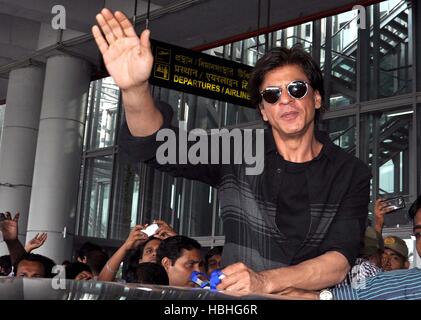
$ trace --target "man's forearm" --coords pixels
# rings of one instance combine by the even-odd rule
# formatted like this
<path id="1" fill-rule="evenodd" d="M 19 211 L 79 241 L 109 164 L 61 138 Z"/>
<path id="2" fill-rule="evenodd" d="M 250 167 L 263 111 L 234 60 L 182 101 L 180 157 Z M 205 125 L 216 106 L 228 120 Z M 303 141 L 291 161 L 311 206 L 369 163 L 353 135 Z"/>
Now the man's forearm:
<path id="1" fill-rule="evenodd" d="M 297 265 L 293 266 L 269 270 L 261 272 L 264 277 L 268 292 L 269 293 L 281 293 L 292 288 L 311 290 L 320 290 L 335 285 L 343 280 L 350 268 L 347 259 L 340 253 L 334 251 L 328 252 L 316 258 L 305 261 Z"/>
<path id="2" fill-rule="evenodd" d="M 23 246 L 20 242 L 20 241 L 16 239 L 17 240 L 9 240 L 5 241 L 8 248 L 12 264 L 13 265 L 19 261 L 23 256 L 25 254 L 26 254 L 25 248 Z"/>
<path id="3" fill-rule="evenodd" d="M 122 90 L 122 95 L 126 119 L 128 127 L 132 135 L 138 137 L 143 137 L 151 135 L 161 128 L 163 122 L 163 118 L 161 112 L 156 107 L 153 99 L 150 93 L 150 88 L 148 84 L 126 90 Z"/>

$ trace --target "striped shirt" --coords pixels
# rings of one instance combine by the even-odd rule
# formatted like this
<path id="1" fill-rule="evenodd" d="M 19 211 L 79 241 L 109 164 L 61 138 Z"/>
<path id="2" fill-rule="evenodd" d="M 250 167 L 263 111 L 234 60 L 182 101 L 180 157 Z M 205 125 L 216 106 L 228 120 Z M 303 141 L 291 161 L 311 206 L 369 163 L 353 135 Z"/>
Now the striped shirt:
<path id="1" fill-rule="evenodd" d="M 360 258 L 358 258 L 355 263 L 355 264 L 348 273 L 346 277 L 343 282 L 339 283 L 336 287 L 339 288 L 347 285 L 351 285 L 358 282 L 358 281 L 362 281 L 367 278 L 372 277 L 379 273 L 383 271 L 382 269 L 378 267 L 374 264 L 367 260 Z"/>
<path id="2" fill-rule="evenodd" d="M 335 300 L 421 300 L 421 269 L 415 268 L 409 270 L 398 270 L 380 273 L 373 277 L 367 278 L 350 286 L 344 286 L 340 288 L 331 289 Z"/>

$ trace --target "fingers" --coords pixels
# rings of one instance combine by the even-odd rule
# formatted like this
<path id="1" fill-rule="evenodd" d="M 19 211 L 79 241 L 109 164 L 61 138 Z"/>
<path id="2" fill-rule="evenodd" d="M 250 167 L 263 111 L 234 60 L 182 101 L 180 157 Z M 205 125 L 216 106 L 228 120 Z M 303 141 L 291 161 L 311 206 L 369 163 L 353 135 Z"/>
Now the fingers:
<path id="1" fill-rule="evenodd" d="M 20 214 L 21 213 L 17 212 L 13 219 L 13 221 L 18 222 Z"/>
<path id="2" fill-rule="evenodd" d="M 150 42 L 150 31 L 148 28 L 141 33 L 140 40 L 141 47 L 143 47 L 150 50 L 151 45 Z"/>
<path id="3" fill-rule="evenodd" d="M 137 35 L 132 24 L 128 19 L 122 12 L 118 11 L 116 11 L 114 15 L 116 19 L 119 23 L 120 25 L 123 29 L 124 34 L 129 37 L 137 37 Z"/>
<path id="4" fill-rule="evenodd" d="M 102 13 L 107 9 L 103 9 L 100 13 L 96 15 L 96 19 L 98 23 L 98 24 L 105 36 L 107 41 L 110 45 L 115 42 L 116 38 L 111 28 L 107 22 L 105 18 Z"/>
<path id="5" fill-rule="evenodd" d="M 159 226 L 165 225 L 169 226 L 165 221 L 157 219 L 155 219 L 154 218 L 153 223 L 160 225 Z"/>
<path id="6" fill-rule="evenodd" d="M 43 243 L 46 241 L 47 237 L 47 233 L 43 233 L 40 235 L 40 239 L 39 240 Z"/>
<path id="7" fill-rule="evenodd" d="M 93 278 L 93 276 L 90 272 L 86 271 L 82 271 L 82 272 L 78 274 L 75 278 L 75 280 L 89 280 Z"/>
<path id="8" fill-rule="evenodd" d="M 159 239 L 163 240 L 165 239 L 176 235 L 176 233 L 173 229 L 168 226 L 165 226 L 158 228 L 154 236 Z"/>
<path id="9" fill-rule="evenodd" d="M 248 267 L 243 263 L 239 262 L 228 266 L 222 270 L 222 273 L 227 276 L 231 275 L 232 274 L 237 273 L 244 270 L 248 270 Z"/>
<path id="10" fill-rule="evenodd" d="M 6 212 L 5 217 L 6 215 L 6 219 L 11 220 L 12 218 L 11 217 L 11 213 L 10 212 Z"/>
<path id="11" fill-rule="evenodd" d="M 109 27 L 111 28 L 111 31 L 115 38 L 118 39 L 124 37 L 123 29 L 122 28 L 120 24 L 115 17 L 113 13 L 109 10 L 105 8 L 101 11 L 101 13 Z"/>
<path id="12" fill-rule="evenodd" d="M 104 38 L 98 26 L 96 25 L 95 24 L 92 28 L 92 33 L 94 37 L 96 43 L 102 55 L 104 55 L 107 50 L 109 46 L 105 39 Z"/>

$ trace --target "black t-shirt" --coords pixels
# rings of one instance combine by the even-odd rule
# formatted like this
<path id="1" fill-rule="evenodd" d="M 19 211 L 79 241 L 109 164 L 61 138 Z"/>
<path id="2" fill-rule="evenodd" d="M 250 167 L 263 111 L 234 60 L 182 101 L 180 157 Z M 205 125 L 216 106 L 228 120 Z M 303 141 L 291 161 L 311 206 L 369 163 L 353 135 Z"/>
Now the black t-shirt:
<path id="1" fill-rule="evenodd" d="M 280 232 L 288 238 L 291 251 L 296 252 L 303 242 L 309 229 L 310 221 L 308 186 L 305 170 L 309 163 L 294 163 L 283 160 L 280 156 L 280 166 L 284 172 L 282 178 L 277 198 L 277 214 L 275 220 L 277 226 Z"/>

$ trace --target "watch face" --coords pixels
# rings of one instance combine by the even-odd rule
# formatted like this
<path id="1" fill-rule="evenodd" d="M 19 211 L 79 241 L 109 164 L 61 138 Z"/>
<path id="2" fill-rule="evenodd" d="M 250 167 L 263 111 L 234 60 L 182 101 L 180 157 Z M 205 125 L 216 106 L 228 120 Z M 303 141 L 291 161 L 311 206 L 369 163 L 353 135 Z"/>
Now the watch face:
<path id="1" fill-rule="evenodd" d="M 333 294 L 328 290 L 325 290 L 321 291 L 319 296 L 320 298 L 320 300 L 333 300 Z"/>

